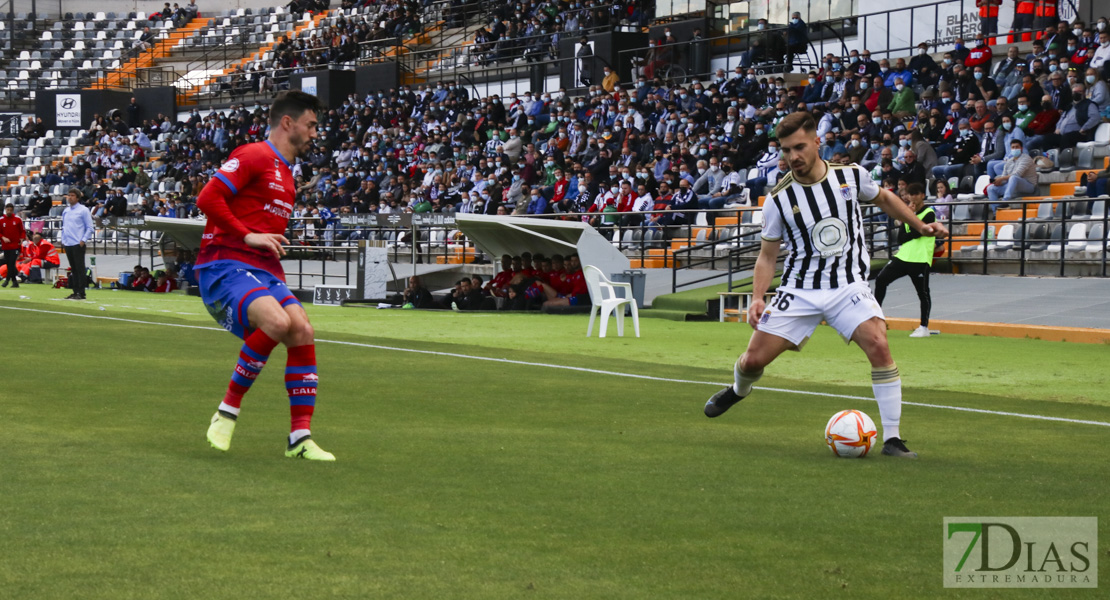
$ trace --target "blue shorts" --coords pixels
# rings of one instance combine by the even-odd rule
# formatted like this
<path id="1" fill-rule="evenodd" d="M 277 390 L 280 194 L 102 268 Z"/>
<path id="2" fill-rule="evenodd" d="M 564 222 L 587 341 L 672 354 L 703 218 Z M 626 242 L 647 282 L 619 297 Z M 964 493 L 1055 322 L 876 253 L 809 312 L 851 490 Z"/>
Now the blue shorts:
<path id="1" fill-rule="evenodd" d="M 259 297 L 270 296 L 277 300 L 282 307 L 299 302 L 283 281 L 267 271 L 236 260 L 218 260 L 198 266 L 195 270 L 203 302 L 208 311 L 220 326 L 242 339 L 252 332 L 247 315 L 250 304 Z"/>

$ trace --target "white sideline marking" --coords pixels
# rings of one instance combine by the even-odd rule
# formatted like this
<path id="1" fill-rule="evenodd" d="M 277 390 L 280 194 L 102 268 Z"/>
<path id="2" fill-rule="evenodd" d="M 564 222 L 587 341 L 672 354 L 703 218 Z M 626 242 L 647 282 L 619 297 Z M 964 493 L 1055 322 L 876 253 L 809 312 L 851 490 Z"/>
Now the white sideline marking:
<path id="1" fill-rule="evenodd" d="M 729 385 L 725 383 L 694 380 L 688 380 L 610 371 L 580 367 L 530 362 L 511 359 L 468 355 L 458 353 L 395 347 L 364 343 L 321 339 L 316 339 L 317 342 L 399 352 L 403 352 L 511 364 L 535 367 L 540 367 L 663 382 L 718 386 Z M 904 405 L 1028 419 L 1110 427 L 1110 422 L 1076 419 L 947 405 L 903 401 Z M 30 312 L 140 324 L 225 332 L 223 328 L 204 326 L 155 322 L 67 312 L 4 306 L 0 306 L 0 309 Z M 755 387 L 763 391 L 875 402 L 874 398 L 821 392 L 764 387 Z"/>

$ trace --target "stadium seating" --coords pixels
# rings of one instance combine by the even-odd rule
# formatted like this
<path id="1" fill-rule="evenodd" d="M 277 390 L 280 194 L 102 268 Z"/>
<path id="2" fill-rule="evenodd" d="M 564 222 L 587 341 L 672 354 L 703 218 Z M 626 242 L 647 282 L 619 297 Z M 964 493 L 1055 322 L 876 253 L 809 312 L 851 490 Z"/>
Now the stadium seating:
<path id="1" fill-rule="evenodd" d="M 102 71 L 119 67 L 123 61 L 137 52 L 135 44 L 144 27 L 150 26 L 160 38 L 168 36 L 175 26 L 172 21 L 151 22 L 132 13 L 125 19 L 118 19 L 115 12 L 75 15 L 67 13 L 60 19 L 52 20 L 41 13 L 37 19 L 25 21 L 27 30 L 34 34 L 11 39 L 10 56 L 3 66 L 7 68 L 0 74 L 7 91 L 6 100 L 14 105 L 30 108 L 38 89 L 86 87 L 93 84 Z M 0 35 L 0 39 L 8 40 L 10 35 Z"/>
<path id="2" fill-rule="evenodd" d="M 410 92 L 417 98 L 434 93 L 434 82 L 466 71 L 496 82 L 498 63 L 511 64 L 521 58 L 512 52 L 483 64 L 468 49 L 477 30 L 506 15 L 501 5 L 485 5 L 456 14 L 448 2 L 428 2 L 419 13 L 387 25 L 393 5 L 350 3 L 323 13 L 291 13 L 284 7 L 218 10 L 179 28 L 172 22 L 104 12 L 28 19 L 11 32 L 0 23 L 0 38 L 10 49 L 0 67 L 0 92 L 5 100 L 29 104 L 37 90 L 121 84 L 142 60 L 190 61 L 218 47 L 228 58 L 202 65 L 176 83 L 187 107 L 224 110 L 227 103 L 262 101 L 285 87 L 284 78 L 295 69 L 324 65 L 345 68 L 396 52 L 394 33 L 402 34 Z M 989 181 L 988 176 L 968 171 L 955 178 L 960 200 L 975 203 L 952 206 L 952 232 L 960 237 L 956 259 L 986 250 L 1002 259 L 1017 253 L 1034 261 L 1053 251 L 1078 257 L 1099 240 L 1095 229 L 1105 209 L 1105 200 L 1066 201 L 1094 187 L 1079 188 L 1080 177 L 1105 168 L 1110 150 L 1110 123 L 1102 123 L 1091 141 L 1044 151 L 1051 164 L 1042 166 L 1036 193 L 992 215 L 982 200 Z M 67 187 L 45 184 L 48 167 L 65 169 L 73 158 L 95 154 L 91 137 L 83 130 L 59 130 L 33 140 L 17 140 L 0 153 L 0 176 L 5 194 L 23 207 L 37 191 L 58 198 Z M 639 226 L 614 228 L 613 243 L 649 264 L 670 264 L 671 250 L 721 240 L 716 248 L 703 250 L 711 255 L 736 251 L 758 241 L 759 210 L 719 217 L 711 228 L 702 211 L 693 216 L 691 226 L 677 235 Z M 149 189 L 128 191 L 128 204 L 136 212 L 144 199 L 158 204 L 168 196 L 194 191 L 182 172 L 148 163 Z M 167 130 L 150 131 L 150 157 L 171 156 L 190 142 L 207 145 L 208 134 L 196 128 L 172 124 Z M 695 118 L 693 110 L 683 152 L 691 159 L 697 150 L 699 133 L 713 136 L 706 143 L 710 156 L 722 154 L 724 113 Z M 717 90 L 717 98 L 701 97 L 705 105 L 724 107 L 736 93 L 726 72 L 724 81 L 714 79 L 718 74 L 698 74 L 697 87 Z M 352 55 L 314 47 L 317 42 L 359 26 L 357 51 Z M 741 181 L 768 173 L 756 165 L 764 152 L 758 150 L 733 164 Z M 604 118 L 591 121 L 594 136 L 614 125 L 613 113 L 621 102 L 613 102 L 596 109 Z M 783 85 L 796 100 L 806 93 L 803 80 L 789 74 L 768 82 Z M 404 132 L 423 140 L 388 139 L 396 147 L 430 145 L 428 129 Z M 652 90 L 675 101 L 678 83 L 689 93 L 696 92 L 694 78 Z M 425 250 L 452 246 L 442 233 L 423 236 L 416 242 Z M 158 49 L 139 51 L 136 42 L 146 26 L 156 33 Z M 601 102 L 581 89 L 570 89 L 565 101 Z M 540 155 L 549 151 L 548 139 L 537 132 L 528 132 Z M 336 169 L 338 139 L 330 139 L 324 157 Z M 647 127 L 657 127 L 651 104 L 638 105 Z M 374 233 L 398 247 L 407 244 L 393 232 Z M 885 227 L 868 228 L 877 242 L 887 244 Z M 516 30 L 501 38 L 512 45 L 528 37 Z M 475 144 L 479 156 L 496 157 L 482 139 Z M 537 118 L 541 125 L 556 117 L 545 106 Z M 503 93 L 507 114 L 516 100 L 515 94 Z M 565 157 L 563 167 L 587 157 L 584 153 Z M 417 196 L 408 196 L 399 201 L 396 210 L 404 210 Z M 482 101 L 464 106 L 461 114 L 481 109 Z M 217 162 L 231 149 L 226 146 L 210 156 Z M 773 88 L 759 108 L 773 107 Z M 949 164 L 950 156 L 941 152 L 937 164 Z M 323 187 L 323 196 L 334 198 L 332 186 Z M 470 187 L 468 182 L 451 190 L 453 195 Z M 613 23 L 624 19 L 617 6 Z M 896 134 L 890 144 L 898 157 Z M 389 163 L 398 172 L 409 166 Z M 749 138 L 744 144 L 757 145 L 762 141 Z M 650 163 L 650 156 L 638 156 L 639 162 Z M 1023 54 L 1031 49 L 1028 43 L 1019 46 Z"/>

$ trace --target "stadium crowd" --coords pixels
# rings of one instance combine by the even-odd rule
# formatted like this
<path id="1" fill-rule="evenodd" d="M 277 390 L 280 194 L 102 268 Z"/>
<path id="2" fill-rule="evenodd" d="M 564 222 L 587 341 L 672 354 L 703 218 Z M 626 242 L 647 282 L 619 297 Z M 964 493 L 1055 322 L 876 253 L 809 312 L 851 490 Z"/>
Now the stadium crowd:
<path id="1" fill-rule="evenodd" d="M 1092 139 L 1097 125 L 1110 115 L 1110 34 L 1105 17 L 1092 24 L 1061 22 L 1041 32 L 1030 53 L 1012 47 L 998 57 L 982 34 L 966 46 L 961 38 L 935 62 L 922 42 L 913 56 L 874 60 L 866 49 L 843 56 L 827 55 L 799 86 L 789 86 L 783 77 L 759 77 L 751 64 L 676 86 L 658 78 L 621 82 L 614 73 L 575 96 L 563 89 L 476 97 L 462 84 L 451 80 L 349 97 L 320 117 L 319 137 L 308 155 L 294 166 L 298 191 L 296 238 L 302 242 L 354 239 L 360 234 L 343 228 L 338 216 L 351 213 L 450 212 L 526 215 L 569 212 L 605 231 L 619 227 L 656 228 L 668 234 L 675 226 L 692 222 L 700 210 L 752 204 L 773 187 L 786 170 L 775 135 L 776 124 L 791 111 L 812 111 L 818 122 L 822 157 L 833 162 L 862 164 L 881 185 L 898 192 L 911 183 L 929 184 L 932 196 L 951 200 L 964 176 L 986 174 L 995 181 L 986 191 L 997 206 L 1033 192 L 1037 183 L 1036 152 Z M 48 169 L 45 181 L 80 187 L 96 216 L 157 215 L 180 218 L 198 217 L 195 196 L 234 147 L 267 137 L 268 109 L 241 103 L 205 114 L 195 109 L 181 120 L 165 114 L 130 126 L 121 119 L 95 118 L 86 134 L 92 150 L 62 168 Z M 49 210 L 46 198 L 34 200 L 27 211 L 34 219 Z M 153 157 L 152 140 L 168 141 L 167 150 Z M 525 7 L 544 12 L 544 4 L 520 4 Z"/>

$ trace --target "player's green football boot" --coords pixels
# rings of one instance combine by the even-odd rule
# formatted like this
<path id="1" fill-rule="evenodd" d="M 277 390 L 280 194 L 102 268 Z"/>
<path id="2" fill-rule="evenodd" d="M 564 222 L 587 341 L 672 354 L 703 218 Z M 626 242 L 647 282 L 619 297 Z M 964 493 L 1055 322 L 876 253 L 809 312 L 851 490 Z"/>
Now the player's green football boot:
<path id="1" fill-rule="evenodd" d="M 299 440 L 294 444 L 290 445 L 285 453 L 285 457 L 321 461 L 335 461 L 336 459 L 334 455 L 322 449 L 312 440 L 310 436 L 305 436 Z"/>
<path id="2" fill-rule="evenodd" d="M 213 417 L 207 433 L 207 439 L 212 447 L 222 451 L 228 451 L 230 447 L 232 437 L 237 420 L 224 413 L 217 411 Z"/>

